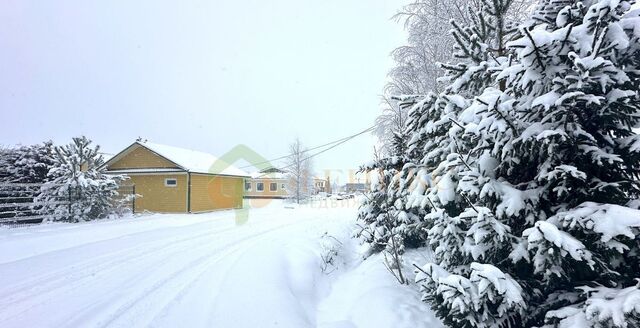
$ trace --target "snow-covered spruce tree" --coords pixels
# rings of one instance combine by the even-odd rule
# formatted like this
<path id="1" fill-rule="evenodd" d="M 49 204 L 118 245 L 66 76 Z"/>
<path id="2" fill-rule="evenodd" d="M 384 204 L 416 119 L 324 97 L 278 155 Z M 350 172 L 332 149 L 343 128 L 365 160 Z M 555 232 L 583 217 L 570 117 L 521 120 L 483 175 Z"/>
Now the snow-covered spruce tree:
<path id="1" fill-rule="evenodd" d="M 453 21 L 453 36 L 456 42 L 456 56 L 461 62 L 443 66 L 448 73 L 443 80 L 447 85 L 443 93 L 425 98 L 419 124 L 413 128 L 408 149 L 422 155 L 419 161 L 405 165 L 405 184 L 408 188 L 404 208 L 422 208 L 426 213 L 424 227 L 429 227 L 427 239 L 434 251 L 435 261 L 421 267 L 416 280 L 422 284 L 425 299 L 445 323 L 457 327 L 493 327 L 520 326 L 526 305 L 521 288 L 512 270 L 501 270 L 501 263 L 507 258 L 516 239 L 506 217 L 518 213 L 519 207 L 511 205 L 508 200 L 519 195 L 515 187 L 502 181 L 494 174 L 499 161 L 493 154 L 507 146 L 514 133 L 510 115 L 501 103 L 501 96 L 506 85 L 497 80 L 497 74 L 511 63 L 506 43 L 518 35 L 517 29 L 507 21 L 511 0 L 487 0 L 482 2 L 481 10 L 473 17 L 471 24 L 463 26 Z M 415 142 L 420 148 L 411 148 Z"/>
<path id="2" fill-rule="evenodd" d="M 428 233 L 439 263 L 424 266 L 418 278 L 425 284 L 425 295 L 439 315 L 454 326 L 585 327 L 638 326 L 640 292 L 636 286 L 639 268 L 638 229 L 640 225 L 640 212 L 634 209 L 638 193 L 638 137 L 631 129 L 638 124 L 638 31 L 638 13 L 629 13 L 630 1 L 544 1 L 536 12 L 534 21 L 522 31 L 521 38 L 509 44 L 517 55 L 498 77 L 498 86 L 490 86 L 458 115 L 457 127 L 448 130 L 449 136 L 466 147 L 468 156 L 450 153 L 434 172 L 438 180 L 434 210 L 426 217 L 435 223 Z M 438 208 L 443 198 L 458 206 Z M 457 207 L 461 214 L 453 216 Z M 467 205 L 458 202 L 460 196 Z"/>
<path id="3" fill-rule="evenodd" d="M 16 217 L 24 216 L 22 217 L 32 216 L 37 211 L 37 207 L 33 208 L 29 206 L 37 196 L 39 188 L 37 184 L 43 183 L 48 180 L 48 172 L 53 163 L 52 155 L 53 151 L 53 145 L 50 140 L 41 144 L 29 145 L 3 149 L 0 155 L 0 184 L 5 183 L 10 185 L 0 186 L 0 202 L 4 203 L 3 213 Z M 32 186 L 24 185 L 30 183 L 36 184 Z M 14 205 L 16 207 L 8 207 Z"/>
<path id="4" fill-rule="evenodd" d="M 104 218 L 111 214 L 117 205 L 116 201 L 118 182 L 125 180 L 124 176 L 107 175 L 101 166 L 104 162 L 102 157 L 99 153 L 99 146 L 92 147 L 91 140 L 84 137 L 73 138 L 73 142 L 67 145 L 55 148 L 53 159 L 53 166 L 48 174 L 49 180 L 42 188 L 36 202 L 43 205 L 38 211 L 42 215 L 48 216 L 50 221 L 67 221 L 76 222 Z"/>
<path id="5" fill-rule="evenodd" d="M 0 182 L 6 182 L 10 180 L 10 176 L 8 170 L 9 167 L 14 160 L 15 155 L 13 149 L 5 146 L 0 145 Z"/>
<path id="6" fill-rule="evenodd" d="M 362 242 L 368 244 L 370 253 L 378 252 L 383 250 L 394 254 L 403 252 L 405 246 L 416 247 L 424 243 L 425 237 L 416 234 L 424 231 L 416 226 L 421 224 L 421 215 L 409 211 L 399 210 L 396 206 L 396 201 L 402 197 L 402 189 L 398 186 L 405 181 L 399 177 L 399 172 L 408 160 L 406 156 L 406 135 L 402 132 L 396 132 L 383 155 L 376 152 L 374 161 L 361 167 L 360 171 L 369 175 L 371 179 L 371 189 L 367 194 L 359 210 L 358 216 L 359 226 L 356 232 L 356 237 L 360 238 Z M 421 97 L 409 96 L 393 98 L 400 111 L 408 112 Z"/>
<path id="7" fill-rule="evenodd" d="M 50 140 L 41 144 L 38 144 L 13 148 L 7 148 L 2 151 L 0 162 L 0 181 L 14 183 L 41 183 L 46 181 L 48 172 L 53 163 L 52 154 L 53 156 L 53 144 Z"/>
<path id="8" fill-rule="evenodd" d="M 360 218 L 388 217 L 383 226 L 387 227 L 377 240 L 388 242 L 391 235 L 401 238 L 397 244 L 409 247 L 423 246 L 426 241 L 426 232 L 432 222 L 424 220 L 427 206 L 423 193 L 425 186 L 430 183 L 430 173 L 448 153 L 456 151 L 456 145 L 447 134 L 458 113 L 469 104 L 469 99 L 480 93 L 485 83 L 491 83 L 493 71 L 498 63 L 497 58 L 489 57 L 484 48 L 491 39 L 506 39 L 512 30 L 505 22 L 519 21 L 530 0 L 514 0 L 503 6 L 506 10 L 493 13 L 485 12 L 478 14 L 476 9 L 484 7 L 483 2 L 463 0 L 443 3 L 417 0 L 404 8 L 397 17 L 406 17 L 406 27 L 410 35 L 409 46 L 398 48 L 394 54 L 399 66 L 390 73 L 391 81 L 385 90 L 386 98 L 389 106 L 376 122 L 382 129 L 377 133 L 384 144 L 383 161 L 379 163 L 378 173 L 390 180 L 383 184 L 387 190 L 374 190 L 373 194 L 379 193 L 380 197 L 372 197 L 362 207 L 370 213 L 361 213 Z M 449 85 L 445 92 L 438 95 L 431 93 L 424 96 L 396 96 L 404 94 L 425 93 L 435 88 L 436 72 L 441 70 L 437 59 L 452 59 L 450 48 L 457 44 L 454 56 L 460 61 L 457 65 L 444 65 L 443 70 L 448 72 L 447 78 L 442 80 L 443 85 Z M 455 25 L 455 38 L 444 39 L 440 31 L 451 27 L 447 21 L 452 17 L 458 18 L 462 21 L 472 23 L 464 26 Z M 389 152 L 397 136 L 402 136 L 404 152 L 398 155 Z M 368 202 L 374 199 L 386 203 L 393 214 L 389 215 L 378 206 L 368 206 Z M 485 21 L 486 16 L 499 15 L 500 26 L 492 26 Z M 404 129 L 397 129 L 397 122 L 406 121 Z M 390 174 L 389 162 L 397 172 Z M 419 196 L 407 200 L 409 193 Z M 425 153 L 433 156 L 424 159 Z M 364 242 L 372 242 L 370 237 Z M 388 161 L 393 158 L 402 160 Z"/>
<path id="9" fill-rule="evenodd" d="M 371 189 L 367 192 L 358 212 L 358 227 L 355 232 L 355 237 L 359 238 L 361 242 L 367 244 L 369 248 L 367 254 L 383 251 L 388 245 L 393 232 L 394 224 L 393 216 L 395 215 L 395 211 L 387 196 L 387 187 L 396 172 L 392 158 L 376 158 L 374 161 L 361 167 L 360 171 L 369 175 L 371 179 Z"/>
<path id="10" fill-rule="evenodd" d="M 500 161 L 493 172 L 497 177 L 515 188 L 514 196 L 501 202 L 519 209 L 505 218 L 512 234 L 521 236 L 513 246 L 509 261 L 500 264 L 502 271 L 512 273 L 524 288 L 523 297 L 527 305 L 526 314 L 522 316 L 522 326 L 573 327 L 640 327 L 640 291 L 637 286 L 640 275 L 640 211 L 636 210 L 640 191 L 640 138 L 632 129 L 640 123 L 640 11 L 629 11 L 633 1 L 589 0 L 585 1 L 546 0 L 541 2 L 521 38 L 508 45 L 517 53 L 516 62 L 502 72 L 500 77 L 508 87 L 493 105 L 510 114 L 516 133 L 510 143 L 498 152 Z"/>

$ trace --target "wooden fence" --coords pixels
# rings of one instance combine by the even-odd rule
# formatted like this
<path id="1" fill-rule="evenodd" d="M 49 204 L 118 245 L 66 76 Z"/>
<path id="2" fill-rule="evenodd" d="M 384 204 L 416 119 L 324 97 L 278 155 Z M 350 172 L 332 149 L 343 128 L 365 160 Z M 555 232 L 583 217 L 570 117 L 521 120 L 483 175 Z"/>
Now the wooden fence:
<path id="1" fill-rule="evenodd" d="M 0 225 L 18 225 L 40 223 L 49 216 L 39 211 L 45 206 L 51 205 L 64 206 L 71 206 L 75 199 L 73 193 L 45 202 L 39 202 L 37 198 L 43 183 L 0 183 Z M 121 214 L 128 211 L 135 212 L 135 185 L 122 185 L 118 190 L 119 194 L 115 200 L 116 211 Z"/>

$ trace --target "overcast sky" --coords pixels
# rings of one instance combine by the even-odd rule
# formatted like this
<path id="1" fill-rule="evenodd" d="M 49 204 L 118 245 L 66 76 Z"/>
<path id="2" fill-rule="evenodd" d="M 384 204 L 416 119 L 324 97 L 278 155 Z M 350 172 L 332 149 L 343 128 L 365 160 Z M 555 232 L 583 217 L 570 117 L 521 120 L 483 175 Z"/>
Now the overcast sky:
<path id="1" fill-rule="evenodd" d="M 405 2 L 384 0 L 335 0 L 313 1 L 290 0 L 200 1 L 129 0 L 103 1 L 72 0 L 50 1 L 26 0 L 2 0 L 0 6 L 0 104 L 3 120 L 0 132 L 0 144 L 34 143 L 49 139 L 61 144 L 82 133 L 100 144 L 105 152 L 117 152 L 140 136 L 154 142 L 205 151 L 220 155 L 238 144 L 246 144 L 267 158 L 277 157 L 286 153 L 288 144 L 297 136 L 308 146 L 322 144 L 360 131 L 372 125 L 381 105 L 379 97 L 392 62 L 388 54 L 405 41 L 402 26 L 390 18 Z M 367 134 L 315 159 L 316 170 L 354 168 L 370 158 L 374 138 Z"/>

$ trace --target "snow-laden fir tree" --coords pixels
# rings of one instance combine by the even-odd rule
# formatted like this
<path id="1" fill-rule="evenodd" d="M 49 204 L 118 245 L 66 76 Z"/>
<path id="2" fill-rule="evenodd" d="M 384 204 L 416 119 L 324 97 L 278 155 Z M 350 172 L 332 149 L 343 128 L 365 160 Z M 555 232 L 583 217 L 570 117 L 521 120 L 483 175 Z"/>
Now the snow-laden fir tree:
<path id="1" fill-rule="evenodd" d="M 41 183 L 47 181 L 47 174 L 53 163 L 52 157 L 53 153 L 53 145 L 50 140 L 41 144 L 29 145 L 3 149 L 0 160 L 0 181 L 10 183 Z"/>
<path id="2" fill-rule="evenodd" d="M 384 89 L 383 96 L 382 112 L 376 120 L 376 128 L 374 132 L 380 144 L 378 150 L 381 156 L 388 157 L 392 147 L 394 135 L 403 132 L 406 124 L 408 108 L 404 109 L 400 108 L 396 98 L 411 95 L 426 95 L 432 92 L 439 95 L 446 83 L 437 82 L 444 72 L 440 64 L 459 60 L 454 57 L 455 40 L 448 32 L 451 27 L 450 23 L 452 19 L 465 25 L 474 19 L 482 5 L 482 1 L 472 0 L 413 0 L 401 8 L 394 18 L 403 22 L 407 37 L 406 43 L 394 50 L 392 54 L 395 64 L 388 74 L 389 80 Z M 521 22 L 528 14 L 528 9 L 536 0 L 513 0 L 506 14 L 506 22 Z"/>
<path id="3" fill-rule="evenodd" d="M 479 79 L 491 84 L 493 71 L 498 63 L 494 53 L 502 52 L 502 47 L 494 48 L 489 55 L 483 48 L 488 43 L 501 44 L 512 33 L 514 24 L 506 23 L 521 21 L 524 12 L 533 0 L 516 0 L 506 3 L 495 13 L 477 10 L 484 7 L 483 2 L 465 0 L 445 2 L 416 0 L 405 7 L 397 17 L 406 18 L 406 28 L 409 34 L 409 45 L 397 49 L 393 54 L 399 65 L 390 72 L 391 81 L 385 90 L 387 105 L 383 114 L 375 121 L 378 128 L 376 134 L 383 145 L 378 170 L 383 176 L 394 176 L 385 184 L 386 194 L 377 186 L 368 201 L 378 198 L 388 204 L 391 211 L 398 209 L 387 222 L 387 230 L 376 240 L 388 240 L 391 233 L 401 238 L 401 245 L 412 247 L 424 245 L 426 232 L 430 222 L 424 220 L 424 197 L 411 198 L 411 204 L 407 204 L 406 196 L 410 190 L 423 189 L 430 181 L 430 171 L 438 165 L 440 157 L 423 159 L 425 149 L 442 149 L 440 156 L 457 147 L 446 134 L 452 124 L 457 112 L 466 106 L 473 97 L 481 92 L 483 85 L 476 84 Z M 426 93 L 436 89 L 435 79 L 438 71 L 448 71 L 447 77 L 441 80 L 443 86 L 449 84 L 445 92 L 438 94 L 430 93 L 425 96 L 397 96 L 404 94 Z M 403 148 L 408 148 L 406 154 L 395 154 L 391 151 L 397 135 L 403 136 Z M 454 38 L 448 38 L 440 32 L 452 28 L 448 21 L 453 17 L 466 22 L 462 25 L 455 23 Z M 361 214 L 360 219 L 365 216 L 369 218 L 378 217 L 380 206 L 362 206 L 367 211 L 374 209 L 372 214 Z M 459 63 L 445 65 L 441 70 L 439 60 L 455 58 Z M 499 16 L 498 23 L 493 26 L 484 21 L 493 15 Z M 392 162 L 397 172 L 390 175 L 387 165 Z M 397 128 L 398 122 L 405 122 L 405 128 Z M 390 161 L 394 157 L 403 161 Z M 381 197 L 372 197 L 376 193 L 380 193 Z M 364 242 L 372 242 L 370 237 Z M 452 55 L 454 44 L 456 50 Z"/>
<path id="4" fill-rule="evenodd" d="M 385 251 L 392 253 L 402 253 L 405 246 L 416 247 L 424 243 L 425 237 L 418 234 L 422 231 L 417 225 L 421 224 L 421 218 L 420 213 L 413 213 L 409 211 L 398 211 L 395 204 L 396 200 L 402 197 L 401 191 L 405 188 L 400 188 L 399 184 L 404 182 L 400 175 L 400 171 L 408 160 L 405 147 L 407 143 L 405 134 L 396 132 L 385 152 L 376 152 L 374 161 L 361 167 L 360 171 L 368 175 L 371 180 L 371 187 L 359 209 L 358 218 L 358 228 L 356 232 L 356 237 L 360 238 L 363 243 L 368 244 L 370 253 Z M 406 96 L 392 99 L 399 110 L 408 112 L 408 108 L 413 108 L 420 97 Z"/>
<path id="5" fill-rule="evenodd" d="M 104 218 L 111 214 L 117 205 L 116 200 L 118 185 L 125 177 L 105 174 L 103 157 L 99 153 L 99 146 L 93 146 L 91 141 L 84 136 L 73 139 L 71 144 L 54 148 L 53 165 L 48 174 L 49 181 L 42 186 L 36 202 L 43 205 L 39 210 L 40 214 L 46 216 L 52 221 L 67 221 L 76 222 Z"/>
<path id="6" fill-rule="evenodd" d="M 454 114 L 455 123 L 445 133 L 456 149 L 434 147 L 424 158 L 436 158 L 437 167 L 433 170 L 434 184 L 415 198 L 425 194 L 431 206 L 425 220 L 434 222 L 427 236 L 434 249 L 437 262 L 426 264 L 416 278 L 424 284 L 425 298 L 444 321 L 453 326 L 487 327 L 502 326 L 529 327 L 547 325 L 551 327 L 638 327 L 640 292 L 636 286 L 639 270 L 639 242 L 640 212 L 636 211 L 638 191 L 638 136 L 632 131 L 639 119 L 638 69 L 640 25 L 637 12 L 629 12 L 631 1 L 567 1 L 549 0 L 541 3 L 532 20 L 522 31 L 519 39 L 508 44 L 515 55 L 506 60 L 498 58 L 498 82 L 484 85 L 480 95 L 470 101 L 470 105 Z"/>
<path id="7" fill-rule="evenodd" d="M 509 264 L 503 270 L 513 272 L 524 289 L 524 297 L 528 309 L 523 317 L 523 326 L 544 325 L 551 327 L 636 327 L 640 325 L 640 291 L 637 286 L 640 275 L 640 212 L 636 210 L 640 191 L 640 137 L 632 130 L 640 122 L 640 11 L 630 11 L 633 1 L 604 0 L 578 1 L 545 0 L 541 2 L 521 38 L 508 45 L 516 51 L 516 63 L 501 73 L 501 77 L 509 87 L 502 95 L 496 106 L 511 114 L 515 133 L 508 146 L 495 153 L 500 161 L 494 174 L 517 188 L 517 194 L 501 201 L 517 206 L 518 211 L 505 219 L 513 233 L 519 236 L 511 251 Z"/>
<path id="8" fill-rule="evenodd" d="M 387 195 L 389 184 L 397 172 L 395 158 L 376 158 L 373 162 L 361 167 L 360 171 L 368 174 L 371 180 L 370 190 L 367 192 L 358 212 L 358 222 L 355 237 L 359 238 L 361 242 L 368 245 L 368 250 L 367 255 L 385 250 L 392 243 L 390 243 L 395 225 L 394 219 L 396 212 Z"/>
<path id="9" fill-rule="evenodd" d="M 19 146 L 12 148 L 6 148 L 0 151 L 0 186 L 0 202 L 4 203 L 2 209 L 6 216 L 10 215 L 15 218 L 33 216 L 38 207 L 32 208 L 30 205 L 38 195 L 39 188 L 39 184 L 46 182 L 48 179 L 48 172 L 53 164 L 53 145 L 50 140 L 41 144 Z"/>
<path id="10" fill-rule="evenodd" d="M 504 217 L 518 210 L 500 201 L 503 196 L 513 193 L 516 188 L 503 182 L 493 173 L 499 161 L 490 154 L 505 147 L 513 133 L 509 116 L 499 104 L 500 95 L 507 86 L 496 79 L 497 74 L 512 61 L 505 43 L 518 35 L 517 30 L 507 19 L 511 0 L 486 0 L 470 25 L 462 26 L 455 21 L 453 34 L 460 63 L 445 65 L 447 88 L 430 102 L 421 119 L 423 123 L 414 133 L 414 139 L 422 139 L 424 144 L 420 151 L 423 158 L 414 166 L 418 173 L 406 176 L 412 180 L 405 206 L 422 208 L 428 213 L 425 217 L 425 227 L 429 227 L 427 240 L 434 252 L 435 262 L 424 265 L 415 279 L 423 285 L 424 298 L 447 325 L 459 327 L 485 327 L 518 326 L 525 311 L 526 304 L 521 293 L 522 287 L 513 276 L 513 272 L 500 270 L 499 265 L 508 256 L 515 237 Z M 419 176 L 429 176 L 432 180 L 425 182 Z"/>

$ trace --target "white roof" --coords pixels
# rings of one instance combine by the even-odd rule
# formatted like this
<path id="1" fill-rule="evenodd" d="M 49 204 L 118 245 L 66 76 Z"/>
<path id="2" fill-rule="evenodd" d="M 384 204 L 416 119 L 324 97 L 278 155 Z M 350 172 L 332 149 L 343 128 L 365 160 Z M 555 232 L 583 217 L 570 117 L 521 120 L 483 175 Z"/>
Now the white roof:
<path id="1" fill-rule="evenodd" d="M 258 172 L 254 172 L 249 174 L 254 179 L 287 179 L 286 175 L 285 173 L 275 172 L 270 173 Z"/>
<path id="2" fill-rule="evenodd" d="M 133 173 L 162 173 L 183 172 L 184 174 L 184 170 L 177 168 L 131 168 L 127 169 L 113 169 L 108 172 L 109 173 L 122 173 L 126 174 Z"/>
<path id="3" fill-rule="evenodd" d="M 245 177 L 249 176 L 246 172 L 230 164 L 225 162 L 210 154 L 198 151 L 165 145 L 148 142 L 135 142 L 138 144 L 166 158 L 182 167 L 190 172 L 197 173 L 216 174 L 234 176 L 241 176 Z"/>

